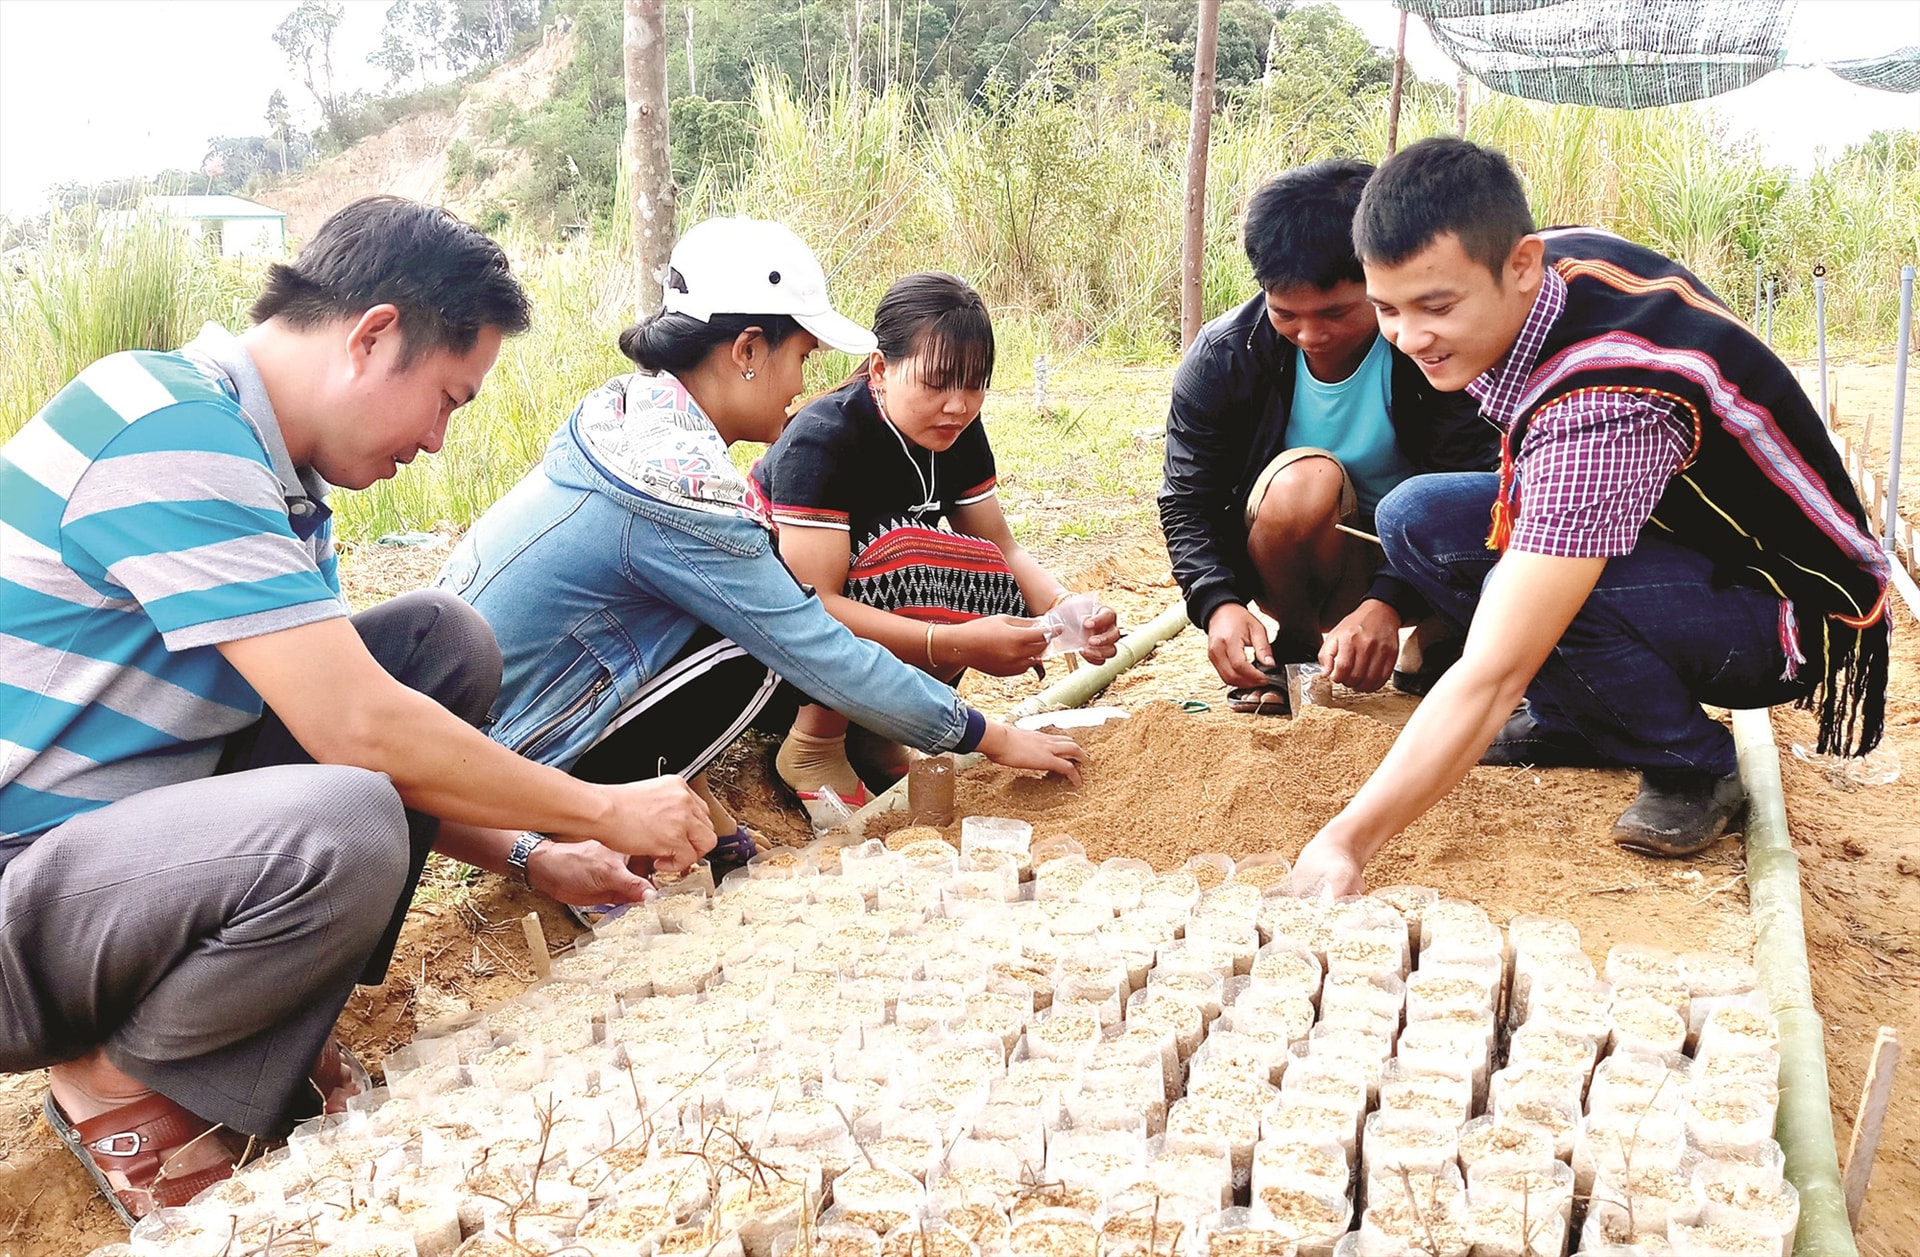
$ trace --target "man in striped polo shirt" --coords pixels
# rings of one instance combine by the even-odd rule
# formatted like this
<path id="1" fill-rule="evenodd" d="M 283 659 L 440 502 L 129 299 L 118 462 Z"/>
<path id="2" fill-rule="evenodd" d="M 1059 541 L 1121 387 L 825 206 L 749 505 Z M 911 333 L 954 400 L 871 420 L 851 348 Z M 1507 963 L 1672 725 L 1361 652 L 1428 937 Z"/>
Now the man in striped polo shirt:
<path id="1" fill-rule="evenodd" d="M 369 198 L 334 215 L 293 263 L 272 267 L 249 329 L 237 337 L 212 324 L 180 351 L 118 353 L 87 368 L 0 450 L 0 1072 L 50 1067 L 49 1118 L 126 1217 L 183 1201 L 230 1172 L 233 1153 L 210 1128 L 274 1138 L 345 1072 L 328 1036 L 354 982 L 381 982 L 425 855 L 434 847 L 500 872 L 514 866 L 548 892 L 579 903 L 637 895 L 630 858 L 684 868 L 714 843 L 706 807 L 677 777 L 627 786 L 597 786 L 519 758 L 478 731 L 500 686 L 500 654 L 485 623 L 457 598 L 413 593 L 351 618 L 339 595 L 326 488 L 365 488 L 442 444 L 450 414 L 475 396 L 507 336 L 528 326 L 530 308 L 498 245 L 440 210 L 394 198 Z"/>

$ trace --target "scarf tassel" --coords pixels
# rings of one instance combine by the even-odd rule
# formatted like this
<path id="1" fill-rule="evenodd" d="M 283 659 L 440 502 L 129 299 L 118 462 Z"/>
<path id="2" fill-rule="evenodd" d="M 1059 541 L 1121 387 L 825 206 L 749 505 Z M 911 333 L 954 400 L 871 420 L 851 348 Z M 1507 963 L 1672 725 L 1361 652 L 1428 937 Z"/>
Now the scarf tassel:
<path id="1" fill-rule="evenodd" d="M 1806 709 L 1819 711 L 1817 750 L 1821 753 L 1853 757 L 1864 756 L 1878 746 L 1884 733 L 1885 698 L 1890 654 L 1890 618 L 1883 614 L 1875 624 L 1859 628 L 1833 625 L 1830 621 L 1822 626 L 1828 640 L 1826 675 L 1821 685 L 1799 705 Z"/>
<path id="2" fill-rule="evenodd" d="M 1490 530 L 1485 543 L 1487 549 L 1504 553 L 1510 542 L 1518 505 L 1518 496 L 1514 481 L 1514 467 L 1511 449 L 1510 433 L 1502 432 L 1498 490 L 1492 508 Z"/>

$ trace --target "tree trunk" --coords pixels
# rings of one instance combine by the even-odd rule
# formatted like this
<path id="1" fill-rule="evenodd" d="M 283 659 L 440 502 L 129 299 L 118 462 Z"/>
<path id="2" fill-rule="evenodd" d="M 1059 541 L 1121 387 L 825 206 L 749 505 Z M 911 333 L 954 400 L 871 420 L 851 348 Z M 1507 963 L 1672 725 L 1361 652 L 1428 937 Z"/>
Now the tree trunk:
<path id="1" fill-rule="evenodd" d="M 685 8 L 686 32 L 685 49 L 688 79 L 688 96 L 698 96 L 695 57 L 695 39 L 694 32 L 695 10 L 692 3 L 686 3 Z"/>
<path id="2" fill-rule="evenodd" d="M 1390 157 L 1397 151 L 1398 135 L 1405 68 L 1405 44 L 1408 15 L 1406 9 L 1400 9 L 1389 108 L 1389 116 L 1386 155 Z"/>
<path id="3" fill-rule="evenodd" d="M 855 0 L 850 41 L 850 82 L 856 99 L 862 82 L 861 49 L 864 22 L 865 0 Z"/>
<path id="4" fill-rule="evenodd" d="M 664 0 L 625 0 L 624 69 L 627 106 L 625 141 L 625 168 L 630 188 L 637 313 L 642 320 L 660 309 L 662 285 L 675 237 L 675 194 L 670 161 L 666 80 L 667 45 L 664 18 Z"/>
<path id="5" fill-rule="evenodd" d="M 1461 137 L 1466 136 L 1468 117 L 1468 79 L 1464 70 L 1459 70 L 1456 85 L 1456 133 Z"/>
<path id="6" fill-rule="evenodd" d="M 1213 108 L 1219 8 L 1220 0 L 1200 0 L 1199 8 L 1186 176 L 1181 298 L 1181 345 L 1183 350 L 1193 342 L 1203 322 L 1203 292 L 1205 233 L 1205 210 L 1211 115 Z"/>

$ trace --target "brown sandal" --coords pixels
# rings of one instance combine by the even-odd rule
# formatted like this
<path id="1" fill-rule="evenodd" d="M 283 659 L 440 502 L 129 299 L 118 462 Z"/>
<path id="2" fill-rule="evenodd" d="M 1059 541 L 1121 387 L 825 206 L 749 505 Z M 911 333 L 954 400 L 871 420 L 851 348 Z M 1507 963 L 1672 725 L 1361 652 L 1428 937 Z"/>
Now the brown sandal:
<path id="1" fill-rule="evenodd" d="M 128 1228 L 157 1208 L 183 1206 L 206 1189 L 230 1177 L 241 1155 L 235 1154 L 227 1162 L 180 1174 L 169 1173 L 169 1162 L 186 1148 L 206 1138 L 218 1140 L 220 1127 L 194 1115 L 159 1092 L 78 1123 L 71 1123 L 49 1092 L 43 1106 L 46 1120 L 87 1171 Z M 128 1186 L 115 1186 L 109 1173 L 118 1173 Z M 233 1150 L 223 1143 L 219 1146 L 231 1154 Z"/>

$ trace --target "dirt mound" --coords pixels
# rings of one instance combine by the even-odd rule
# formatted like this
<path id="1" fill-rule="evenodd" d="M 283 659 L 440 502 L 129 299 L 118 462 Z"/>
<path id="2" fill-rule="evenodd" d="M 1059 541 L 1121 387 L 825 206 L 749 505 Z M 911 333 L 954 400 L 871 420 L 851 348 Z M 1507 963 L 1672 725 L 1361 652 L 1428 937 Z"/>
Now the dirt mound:
<path id="1" fill-rule="evenodd" d="M 480 203 L 498 199 L 519 173 L 518 156 L 491 136 L 491 114 L 502 102 L 524 111 L 551 97 L 558 73 L 572 62 L 575 43 L 573 35 L 550 26 L 539 44 L 497 68 L 469 88 L 456 108 L 431 111 L 412 116 L 315 164 L 280 185 L 261 191 L 254 199 L 288 214 L 288 232 L 297 240 L 305 238 L 336 210 L 367 195 L 390 194 L 447 206 L 470 219 Z M 447 148 L 462 139 L 495 167 L 488 179 L 450 190 L 445 182 Z"/>
<path id="2" fill-rule="evenodd" d="M 1077 734 L 1090 753 L 1084 786 L 984 764 L 963 774 L 957 788 L 957 814 L 1014 816 L 1033 822 L 1036 836 L 1065 833 L 1084 845 L 1091 860 L 1128 856 L 1168 868 L 1203 850 L 1221 851 L 1236 858 L 1276 849 L 1290 857 L 1356 793 L 1390 747 L 1397 730 L 1355 711 L 1309 709 L 1298 719 L 1183 712 L 1171 703 L 1152 703 L 1128 719 Z M 1634 796 L 1636 778 L 1625 771 L 1478 768 L 1369 867 L 1372 884 L 1420 883 L 1481 904 L 1498 920 L 1526 911 L 1574 919 L 1596 954 L 1618 941 L 1655 939 L 1675 948 L 1708 947 L 1745 953 L 1751 943 L 1736 842 L 1725 841 L 1705 858 L 1682 866 L 1618 851 L 1606 836 L 1614 818 Z M 874 823 L 870 835 L 908 823 L 900 816 Z"/>

